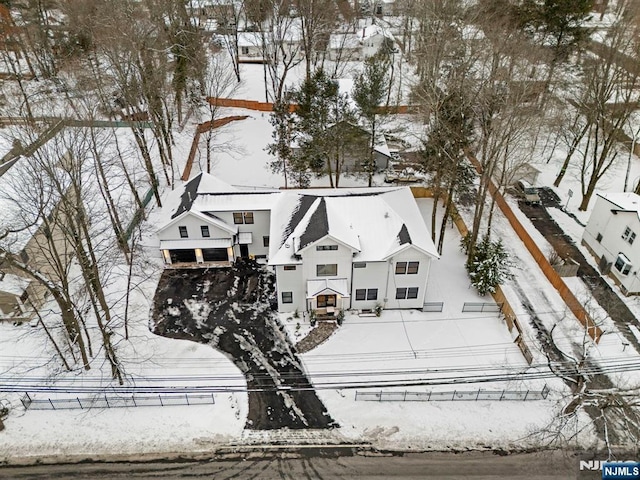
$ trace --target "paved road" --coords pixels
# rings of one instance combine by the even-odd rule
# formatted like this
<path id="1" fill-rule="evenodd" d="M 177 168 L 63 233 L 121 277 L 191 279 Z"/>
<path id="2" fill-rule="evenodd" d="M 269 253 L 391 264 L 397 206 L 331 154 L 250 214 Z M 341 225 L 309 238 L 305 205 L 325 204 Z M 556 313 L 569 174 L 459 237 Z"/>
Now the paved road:
<path id="1" fill-rule="evenodd" d="M 600 478 L 599 471 L 579 478 L 579 460 L 576 456 L 560 453 L 541 453 L 500 456 L 491 452 L 441 453 L 406 454 L 399 456 L 334 456 L 327 452 L 319 456 L 303 456 L 296 454 L 281 454 L 268 457 L 256 454 L 199 461 L 132 463 L 102 463 L 67 465 L 44 465 L 25 467 L 0 467 L 0 479 L 40 479 L 59 478 L 79 480 L 84 479 L 159 479 L 202 478 L 219 480 L 240 479 L 279 480 L 350 480 L 415 479 L 434 478 L 447 480 L 471 478 L 475 480 L 488 479 L 528 479 L 535 480 L 587 478 Z"/>

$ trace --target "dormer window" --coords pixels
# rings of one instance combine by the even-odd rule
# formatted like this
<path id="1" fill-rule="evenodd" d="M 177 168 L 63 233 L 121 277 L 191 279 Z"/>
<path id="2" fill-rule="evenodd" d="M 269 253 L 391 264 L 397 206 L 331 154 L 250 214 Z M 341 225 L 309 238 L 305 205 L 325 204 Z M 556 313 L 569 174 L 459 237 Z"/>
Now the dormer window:
<path id="1" fill-rule="evenodd" d="M 614 265 L 615 269 L 619 271 L 623 275 L 627 275 L 630 271 L 632 266 L 630 261 L 623 253 L 619 253 L 617 257 Z"/>
<path id="2" fill-rule="evenodd" d="M 253 224 L 254 222 L 254 216 L 253 212 L 234 212 L 233 214 L 234 224 Z"/>
<path id="3" fill-rule="evenodd" d="M 634 241 L 636 237 L 636 234 L 628 227 L 626 227 L 624 232 L 622 235 L 622 239 L 626 241 L 631 245 Z"/>

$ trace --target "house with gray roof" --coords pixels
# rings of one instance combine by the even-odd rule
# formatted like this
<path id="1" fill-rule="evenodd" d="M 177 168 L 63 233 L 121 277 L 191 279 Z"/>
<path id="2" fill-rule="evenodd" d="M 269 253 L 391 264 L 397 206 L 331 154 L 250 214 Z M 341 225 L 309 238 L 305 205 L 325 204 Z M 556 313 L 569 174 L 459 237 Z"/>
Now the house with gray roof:
<path id="1" fill-rule="evenodd" d="M 185 184 L 184 189 L 174 191 L 165 206 L 166 215 L 165 222 L 158 233 L 165 263 L 174 267 L 214 264 L 228 265 L 240 256 L 263 259 L 265 264 L 275 272 L 278 292 L 278 308 L 280 312 L 313 311 L 320 315 L 333 316 L 346 309 L 371 310 L 378 308 L 421 308 L 424 303 L 431 260 L 439 256 L 409 187 L 383 187 L 346 189 L 256 190 L 236 189 L 204 173 Z"/>

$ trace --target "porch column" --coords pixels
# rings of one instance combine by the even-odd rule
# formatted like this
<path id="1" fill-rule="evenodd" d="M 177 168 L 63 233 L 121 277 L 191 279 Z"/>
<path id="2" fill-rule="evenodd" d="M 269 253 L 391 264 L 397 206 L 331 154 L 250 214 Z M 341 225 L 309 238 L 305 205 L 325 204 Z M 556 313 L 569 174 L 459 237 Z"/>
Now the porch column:
<path id="1" fill-rule="evenodd" d="M 170 264 L 172 263 L 170 253 L 170 251 L 166 249 L 165 249 L 163 250 L 162 251 L 164 260 L 166 264 Z"/>
<path id="2" fill-rule="evenodd" d="M 233 247 L 227 247 L 228 261 L 231 263 L 233 263 L 234 257 Z"/>
<path id="3" fill-rule="evenodd" d="M 198 248 L 195 249 L 196 261 L 198 263 L 204 263 L 202 249 Z"/>

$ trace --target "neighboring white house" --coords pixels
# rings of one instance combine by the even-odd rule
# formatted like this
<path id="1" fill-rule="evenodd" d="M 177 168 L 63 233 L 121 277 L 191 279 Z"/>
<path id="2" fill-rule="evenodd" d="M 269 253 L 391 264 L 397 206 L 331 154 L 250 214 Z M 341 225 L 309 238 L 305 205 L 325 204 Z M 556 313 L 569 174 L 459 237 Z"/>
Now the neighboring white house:
<path id="1" fill-rule="evenodd" d="M 171 195 L 165 203 L 166 223 L 159 229 L 160 245 L 166 263 L 181 266 L 210 262 L 230 263 L 237 257 L 267 258 L 276 275 L 279 312 L 314 311 L 322 315 L 337 315 L 341 309 L 373 310 L 378 306 L 385 308 L 419 308 L 423 307 L 431 259 L 439 257 L 410 189 L 406 187 L 386 188 L 322 189 L 272 191 L 246 191 L 231 187 L 203 172 Z"/>
<path id="2" fill-rule="evenodd" d="M 376 24 L 361 27 L 354 33 L 335 33 L 330 35 L 328 46 L 328 56 L 330 60 L 354 61 L 358 61 L 371 56 L 377 53 L 385 40 L 394 44 L 395 42 L 393 35 L 387 30 Z"/>
<path id="3" fill-rule="evenodd" d="M 625 294 L 640 294 L 640 238 L 640 196 L 633 193 L 603 193 L 598 195 L 581 241 L 598 260 L 600 269 L 604 274 L 608 273 L 618 283 Z"/>
<path id="4" fill-rule="evenodd" d="M 260 32 L 238 32 L 237 34 L 238 58 L 240 62 L 249 63 L 260 63 L 264 62 L 264 58 L 265 44 L 268 44 L 269 39 L 267 35 Z"/>

